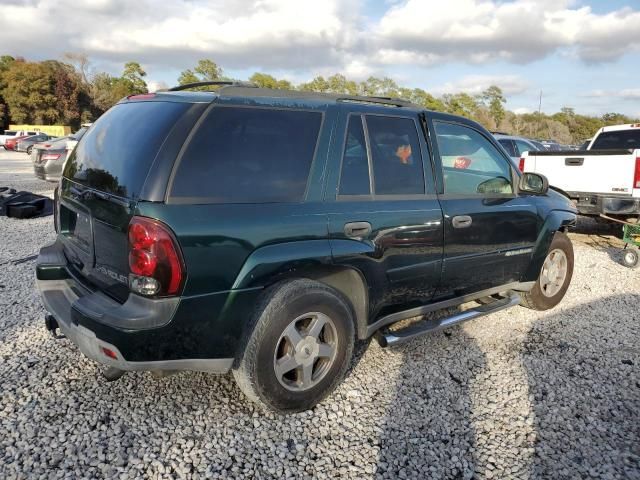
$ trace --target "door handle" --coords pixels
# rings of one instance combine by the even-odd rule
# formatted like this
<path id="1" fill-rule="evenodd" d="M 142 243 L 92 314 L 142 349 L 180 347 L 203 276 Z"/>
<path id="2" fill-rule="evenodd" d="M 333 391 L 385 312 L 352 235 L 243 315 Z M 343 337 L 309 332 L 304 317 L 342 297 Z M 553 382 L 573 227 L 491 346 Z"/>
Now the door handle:
<path id="1" fill-rule="evenodd" d="M 372 225 L 368 222 L 351 222 L 344 225 L 344 232 L 347 237 L 352 238 L 360 238 L 368 236 L 372 230 Z"/>
<path id="2" fill-rule="evenodd" d="M 582 166 L 584 163 L 584 158 L 565 158 L 565 165 L 568 166 Z"/>
<path id="3" fill-rule="evenodd" d="M 472 225 L 472 219 L 471 217 L 466 215 L 461 215 L 463 216 L 456 216 L 452 218 L 452 226 L 455 228 L 466 228 Z"/>

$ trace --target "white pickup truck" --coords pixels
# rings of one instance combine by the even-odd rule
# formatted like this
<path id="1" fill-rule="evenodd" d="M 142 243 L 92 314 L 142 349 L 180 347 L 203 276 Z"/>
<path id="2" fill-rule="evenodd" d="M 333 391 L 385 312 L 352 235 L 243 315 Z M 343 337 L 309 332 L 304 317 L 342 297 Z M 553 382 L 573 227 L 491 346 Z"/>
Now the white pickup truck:
<path id="1" fill-rule="evenodd" d="M 594 136 L 586 150 L 576 151 L 565 151 L 525 152 L 520 159 L 519 170 L 544 174 L 548 179 L 550 184 L 565 191 L 575 203 L 580 213 L 584 215 L 596 215 L 603 214 L 623 219 L 637 218 L 640 214 L 640 123 L 602 127 Z"/>

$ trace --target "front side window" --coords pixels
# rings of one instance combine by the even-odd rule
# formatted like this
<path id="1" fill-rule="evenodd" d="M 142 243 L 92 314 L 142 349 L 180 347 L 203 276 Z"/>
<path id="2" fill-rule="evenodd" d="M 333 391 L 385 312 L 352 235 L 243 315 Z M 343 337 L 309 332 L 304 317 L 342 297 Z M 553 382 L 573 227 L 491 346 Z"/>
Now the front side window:
<path id="1" fill-rule="evenodd" d="M 373 171 L 374 191 L 375 195 L 412 195 L 425 193 L 423 166 L 421 158 L 420 146 L 415 122 L 411 119 L 407 118 L 366 115 L 366 122 L 369 138 Z"/>
<path id="2" fill-rule="evenodd" d="M 322 114 L 317 112 L 260 108 L 214 107 L 195 133 L 184 154 L 175 175 L 171 197 L 204 198 L 209 203 L 242 203 L 299 202 L 303 199 L 322 121 Z"/>
<path id="3" fill-rule="evenodd" d="M 461 125 L 434 121 L 437 142 L 442 163 L 445 189 L 445 194 L 481 195 L 504 194 L 513 194 L 510 165 L 497 148 L 486 138 L 474 129 Z"/>

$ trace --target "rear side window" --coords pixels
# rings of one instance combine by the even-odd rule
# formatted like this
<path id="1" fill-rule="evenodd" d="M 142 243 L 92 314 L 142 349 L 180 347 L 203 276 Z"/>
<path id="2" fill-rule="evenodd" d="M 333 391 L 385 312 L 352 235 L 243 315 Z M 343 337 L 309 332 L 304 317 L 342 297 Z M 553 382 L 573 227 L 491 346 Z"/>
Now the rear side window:
<path id="1" fill-rule="evenodd" d="M 507 152 L 509 156 L 514 157 L 518 155 L 516 151 L 512 140 L 508 139 L 499 139 L 498 141 L 501 145 Z"/>
<path id="2" fill-rule="evenodd" d="M 64 176 L 74 181 L 90 187 L 124 197 L 136 197 L 140 192 L 150 168 L 161 146 L 174 124 L 189 107 L 189 103 L 159 102 L 135 102 L 116 105 L 100 117 L 86 133 L 65 164 Z"/>
<path id="3" fill-rule="evenodd" d="M 526 142 L 520 140 L 516 140 L 514 141 L 517 147 L 518 151 L 518 155 L 522 155 L 524 152 L 535 151 L 537 151 L 536 150 L 535 146 L 531 145 Z"/>
<path id="4" fill-rule="evenodd" d="M 640 149 L 640 129 L 633 129 L 631 130 L 626 130 L 603 132 L 597 137 L 591 149 Z"/>
<path id="5" fill-rule="evenodd" d="M 174 177 L 171 196 L 215 203 L 297 202 L 303 199 L 322 121 L 322 113 L 297 110 L 279 110 L 260 108 L 214 107 L 199 127 L 184 153 Z"/>

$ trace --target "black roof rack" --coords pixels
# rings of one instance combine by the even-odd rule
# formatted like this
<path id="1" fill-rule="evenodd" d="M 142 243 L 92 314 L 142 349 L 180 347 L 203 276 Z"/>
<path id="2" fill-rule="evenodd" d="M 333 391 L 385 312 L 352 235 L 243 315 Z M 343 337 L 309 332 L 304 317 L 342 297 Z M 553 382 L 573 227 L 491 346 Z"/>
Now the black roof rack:
<path id="1" fill-rule="evenodd" d="M 165 91 L 179 91 L 188 89 L 193 88 L 205 86 L 235 86 L 256 88 L 259 87 L 255 84 L 250 82 L 236 81 L 203 81 L 201 82 L 196 82 L 180 85 L 168 89 Z"/>
<path id="2" fill-rule="evenodd" d="M 398 107 L 411 106 L 415 106 L 412 102 L 402 99 L 398 98 L 375 96 L 362 96 L 354 95 L 352 96 L 348 96 L 338 97 L 335 101 L 342 102 L 367 103 L 379 104 Z"/>
<path id="3" fill-rule="evenodd" d="M 495 131 L 494 131 L 489 132 L 493 134 L 496 135 L 494 134 L 503 135 L 512 135 L 505 132 Z"/>

